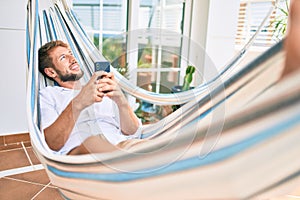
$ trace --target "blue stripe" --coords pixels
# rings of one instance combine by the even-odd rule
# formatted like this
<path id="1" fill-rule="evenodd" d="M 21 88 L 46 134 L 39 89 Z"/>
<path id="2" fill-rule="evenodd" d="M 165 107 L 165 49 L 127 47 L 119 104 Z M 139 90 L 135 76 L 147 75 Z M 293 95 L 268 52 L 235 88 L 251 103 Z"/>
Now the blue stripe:
<path id="1" fill-rule="evenodd" d="M 44 9 L 43 14 L 43 21 L 45 22 L 43 22 L 45 25 L 45 30 L 46 36 L 48 40 L 52 40 L 51 39 L 49 31 L 49 24 L 46 12 Z"/>
<path id="2" fill-rule="evenodd" d="M 188 159 L 175 162 L 167 166 L 154 168 L 138 171 L 123 173 L 104 174 L 90 173 L 71 172 L 60 170 L 56 168 L 51 166 L 47 166 L 48 170 L 58 176 L 70 178 L 94 180 L 116 182 L 120 182 L 129 181 L 172 173 L 182 171 L 199 167 L 219 162 L 226 159 L 234 156 L 254 146 L 275 136 L 280 134 L 284 131 L 300 122 L 300 113 L 297 113 L 297 115 L 286 120 L 281 123 L 276 125 L 256 134 L 256 135 L 246 139 L 238 143 L 213 152 L 209 154 L 204 158 L 201 159 L 197 156 Z"/>
<path id="3" fill-rule="evenodd" d="M 36 92 L 35 89 L 36 88 L 35 83 L 36 77 L 34 72 L 35 72 L 34 68 L 33 68 L 35 65 L 35 51 L 37 47 L 36 46 L 37 28 L 39 27 L 38 22 L 39 17 L 38 12 L 38 0 L 36 0 L 35 18 L 34 25 L 33 42 L 33 47 L 32 64 L 32 72 L 31 89 L 31 93 L 32 91 L 31 98 L 31 110 L 32 118 L 34 118 L 34 109 L 36 104 L 35 101 Z"/>
<path id="4" fill-rule="evenodd" d="M 52 15 L 49 15 L 51 27 L 52 27 L 51 31 L 52 29 L 52 34 L 55 34 L 51 36 L 54 37 L 51 39 L 56 40 L 58 39 L 58 38 L 54 24 L 53 20 Z"/>
<path id="5" fill-rule="evenodd" d="M 29 19 L 28 19 L 26 24 L 26 42 L 27 56 L 28 70 L 30 66 L 29 67 L 30 63 L 30 44 L 29 29 Z M 27 18 L 28 18 L 29 18 L 28 14 L 29 15 L 28 13 Z"/>

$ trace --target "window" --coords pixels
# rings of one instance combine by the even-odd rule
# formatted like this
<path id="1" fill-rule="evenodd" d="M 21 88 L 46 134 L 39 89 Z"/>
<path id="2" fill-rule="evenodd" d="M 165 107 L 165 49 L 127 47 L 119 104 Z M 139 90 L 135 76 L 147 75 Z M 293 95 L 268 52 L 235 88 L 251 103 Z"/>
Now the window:
<path id="1" fill-rule="evenodd" d="M 255 33 L 258 29 L 260 25 L 263 21 L 267 14 L 275 3 L 275 0 L 241 0 L 238 21 L 237 33 L 236 38 L 236 45 L 244 45 Z M 273 10 L 270 16 L 267 20 L 258 36 L 254 42 L 253 46 L 262 47 L 269 47 L 274 44 L 280 39 L 284 36 L 282 32 L 277 33 L 275 28 L 276 20 L 282 20 L 283 24 L 281 25 L 286 25 L 287 15 L 284 11 L 288 11 L 288 2 L 289 1 L 285 0 L 278 1 L 277 9 Z"/>
<path id="2" fill-rule="evenodd" d="M 84 27 L 86 32 L 89 34 L 94 43 L 97 47 L 101 47 L 103 45 L 103 41 L 108 38 L 122 33 L 126 31 L 127 1 L 125 0 L 73 0 L 73 9 L 76 14 L 78 19 Z"/>
<path id="3" fill-rule="evenodd" d="M 178 84 L 179 80 L 180 66 L 181 42 L 183 15 L 184 4 L 182 0 L 141 0 L 139 8 L 139 18 L 138 29 L 148 29 L 152 30 L 150 35 L 142 35 L 138 41 L 138 54 L 137 85 L 147 90 L 159 93 L 171 93 L 170 87 Z M 156 30 L 161 39 L 158 42 L 155 38 Z"/>
<path id="4" fill-rule="evenodd" d="M 180 57 L 183 43 L 182 39 L 185 3 L 185 0 L 87 0 L 73 0 L 73 8 L 79 20 L 84 27 L 86 31 L 107 60 L 122 74 L 126 76 L 133 83 L 146 90 L 158 93 L 171 93 L 171 87 L 179 84 L 181 71 L 180 66 L 184 59 Z M 161 108 L 146 102 L 141 102 L 143 112 L 156 114 L 143 122 L 147 121 L 151 122 L 163 117 L 156 108 Z M 146 118 L 141 113 L 140 118 Z"/>
<path id="5" fill-rule="evenodd" d="M 129 78 L 139 86 L 147 90 L 159 93 L 169 93 L 171 87 L 178 84 L 180 72 L 180 60 L 179 56 L 181 51 L 181 38 L 183 23 L 184 1 L 180 0 L 135 0 L 130 12 L 129 11 L 129 4 L 127 0 L 73 0 L 73 8 L 79 20 L 96 45 L 101 50 L 104 57 L 110 61 L 112 65 L 121 71 L 129 65 L 134 68 L 134 74 L 131 73 Z M 136 49 L 128 49 L 130 34 L 139 34 L 136 43 Z M 128 13 L 132 13 L 138 18 L 135 25 L 129 24 Z M 163 42 L 155 40 L 155 34 L 163 34 Z M 145 35 L 142 30 L 150 29 L 151 35 Z M 129 26 L 142 31 L 128 31 Z M 164 31 L 157 33 L 155 29 Z M 135 60 L 128 58 L 133 56 Z"/>

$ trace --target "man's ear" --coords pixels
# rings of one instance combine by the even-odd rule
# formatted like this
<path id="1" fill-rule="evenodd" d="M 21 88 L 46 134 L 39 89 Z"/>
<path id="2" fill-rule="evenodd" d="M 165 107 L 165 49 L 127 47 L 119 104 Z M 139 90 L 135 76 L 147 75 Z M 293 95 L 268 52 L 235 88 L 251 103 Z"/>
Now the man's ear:
<path id="1" fill-rule="evenodd" d="M 44 69 L 44 71 L 47 75 L 48 76 L 52 78 L 55 78 L 57 75 L 56 71 L 52 68 L 48 67 Z"/>

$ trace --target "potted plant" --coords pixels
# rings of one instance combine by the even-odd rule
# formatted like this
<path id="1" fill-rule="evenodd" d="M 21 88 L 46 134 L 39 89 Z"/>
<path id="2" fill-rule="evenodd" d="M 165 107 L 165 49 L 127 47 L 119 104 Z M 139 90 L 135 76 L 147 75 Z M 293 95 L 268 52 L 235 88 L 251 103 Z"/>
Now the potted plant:
<path id="1" fill-rule="evenodd" d="M 289 12 L 289 0 L 283 0 L 284 5 L 276 5 L 276 11 L 279 12 L 277 16 L 277 17 L 273 18 L 275 19 L 271 21 L 270 26 L 275 28 L 274 29 L 273 35 L 277 40 L 281 40 L 285 35 L 287 29 L 287 25 Z"/>
<path id="2" fill-rule="evenodd" d="M 190 90 L 188 89 L 193 89 L 193 87 L 190 87 L 190 85 L 193 79 L 193 74 L 195 71 L 195 67 L 190 65 L 186 68 L 186 72 L 184 78 L 184 82 L 182 86 L 178 85 L 172 87 L 172 92 L 177 93 L 175 92 L 180 92 Z"/>
<path id="3" fill-rule="evenodd" d="M 193 74 L 195 71 L 195 67 L 190 65 L 189 65 L 186 70 L 186 73 L 184 77 L 184 82 L 182 86 L 178 85 L 172 87 L 172 89 L 171 89 L 173 93 L 175 93 L 185 91 L 191 89 L 195 88 L 194 87 L 190 87 L 190 85 L 193 79 Z M 182 106 L 180 105 L 174 105 L 172 106 L 173 112 Z"/>

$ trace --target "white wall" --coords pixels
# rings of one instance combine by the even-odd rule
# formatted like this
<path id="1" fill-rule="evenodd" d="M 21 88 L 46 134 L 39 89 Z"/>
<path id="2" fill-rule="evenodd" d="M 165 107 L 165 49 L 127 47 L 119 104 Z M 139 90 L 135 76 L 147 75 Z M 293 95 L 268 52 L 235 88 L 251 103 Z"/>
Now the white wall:
<path id="1" fill-rule="evenodd" d="M 190 54 L 190 60 L 194 60 L 198 65 L 204 68 L 200 73 L 199 76 L 196 72 L 195 85 L 201 84 L 203 73 L 205 81 L 216 76 L 223 67 L 235 54 L 235 37 L 237 25 L 237 20 L 240 0 L 228 0 L 224 1 L 216 0 L 193 0 L 193 10 L 191 30 L 190 36 L 192 41 L 199 45 L 197 46 L 191 47 Z M 201 48 L 203 48 L 205 52 L 201 52 Z M 194 49 L 200 49 L 197 51 Z"/>
<path id="2" fill-rule="evenodd" d="M 208 23 L 209 23 L 207 34 L 206 49 L 208 54 L 214 63 L 217 69 L 221 69 L 235 54 L 235 39 L 237 27 L 238 15 L 240 0 L 228 0 L 224 1 L 216 0 L 210 0 L 209 17 Z"/>
<path id="3" fill-rule="evenodd" d="M 210 8 L 208 24 L 209 24 L 207 33 L 206 50 L 209 58 L 205 60 L 205 78 L 208 80 L 218 75 L 225 65 L 229 63 L 235 55 L 235 39 L 237 27 L 240 0 L 228 0 L 224 1 L 214 0 L 210 0 Z"/>
<path id="4" fill-rule="evenodd" d="M 28 132 L 26 113 L 26 75 L 27 71 L 25 46 L 26 42 L 25 36 L 26 18 L 26 12 L 27 0 L 1 0 L 0 7 L 0 42 L 1 46 L 0 53 L 0 58 L 1 62 L 0 71 L 1 76 L 0 81 L 0 90 L 1 94 L 0 103 L 0 135 L 4 135 L 16 133 L 21 133 Z"/>

